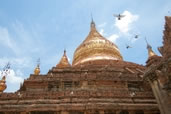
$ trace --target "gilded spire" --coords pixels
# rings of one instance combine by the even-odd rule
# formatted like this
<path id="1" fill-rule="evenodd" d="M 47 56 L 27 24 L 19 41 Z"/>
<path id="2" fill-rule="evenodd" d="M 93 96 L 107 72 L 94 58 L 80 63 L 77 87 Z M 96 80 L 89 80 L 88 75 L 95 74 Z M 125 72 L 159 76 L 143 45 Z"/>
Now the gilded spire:
<path id="1" fill-rule="evenodd" d="M 105 38 L 96 30 L 95 24 L 93 20 L 94 19 L 92 19 L 90 27 L 90 31 L 88 35 L 84 41 L 83 42 L 76 50 L 74 54 L 73 61 L 72 65 L 78 65 L 82 64 L 86 62 L 98 60 L 122 60 L 122 57 L 117 46 L 116 45 Z"/>
<path id="2" fill-rule="evenodd" d="M 91 24 L 91 30 L 94 29 L 96 29 L 95 23 L 94 23 L 92 15 L 91 16 L 92 19 Z"/>
<path id="3" fill-rule="evenodd" d="M 0 93 L 1 93 L 7 88 L 6 81 L 6 77 L 10 72 L 10 63 L 6 63 L 8 64 L 6 65 L 1 73 L 2 77 L 3 76 L 1 80 L 0 81 Z"/>
<path id="4" fill-rule="evenodd" d="M 4 75 L 0 81 L 0 93 L 1 93 L 5 90 L 7 86 L 6 85 L 6 77 Z"/>
<path id="5" fill-rule="evenodd" d="M 156 55 L 153 51 L 151 45 L 150 46 L 146 39 L 145 38 L 147 44 L 148 54 L 148 58 L 152 57 L 152 56 Z"/>
<path id="6" fill-rule="evenodd" d="M 35 69 L 34 70 L 34 75 L 39 75 L 40 73 L 40 57 L 37 61 L 37 65 Z"/>
<path id="7" fill-rule="evenodd" d="M 70 63 L 69 62 L 66 54 L 66 50 L 64 50 L 64 53 L 60 61 L 56 66 L 58 68 L 64 68 L 71 67 Z"/>

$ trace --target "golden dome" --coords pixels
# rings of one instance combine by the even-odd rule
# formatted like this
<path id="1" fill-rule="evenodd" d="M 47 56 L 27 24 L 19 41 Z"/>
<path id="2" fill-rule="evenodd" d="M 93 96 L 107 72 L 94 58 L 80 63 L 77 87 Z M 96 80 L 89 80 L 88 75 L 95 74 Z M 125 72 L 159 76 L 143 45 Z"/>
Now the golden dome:
<path id="1" fill-rule="evenodd" d="M 68 60 L 65 49 L 64 52 L 64 53 L 60 61 L 56 66 L 58 68 L 64 68 L 71 67 L 71 66 Z"/>
<path id="2" fill-rule="evenodd" d="M 78 65 L 86 62 L 98 60 L 123 60 L 123 59 L 117 46 L 105 38 L 96 30 L 95 24 L 92 20 L 91 25 L 91 29 L 88 36 L 87 37 L 83 42 L 76 50 L 74 54 L 73 61 L 72 65 Z"/>
<path id="3" fill-rule="evenodd" d="M 38 64 L 34 71 L 34 75 L 39 75 L 40 73 L 40 69 Z"/>
<path id="4" fill-rule="evenodd" d="M 5 79 L 6 79 L 4 75 L 0 81 L 0 92 L 3 92 L 6 88 L 7 87 L 5 83 L 6 83 Z"/>

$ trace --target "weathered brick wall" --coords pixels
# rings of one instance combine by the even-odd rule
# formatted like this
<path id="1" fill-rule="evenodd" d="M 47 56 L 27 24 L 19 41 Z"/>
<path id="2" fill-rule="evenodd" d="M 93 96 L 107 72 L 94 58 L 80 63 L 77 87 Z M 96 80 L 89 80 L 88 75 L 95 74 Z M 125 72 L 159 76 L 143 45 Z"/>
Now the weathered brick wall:
<path id="1" fill-rule="evenodd" d="M 47 110 L 63 111 L 68 110 L 81 110 L 79 111 L 88 110 L 93 110 L 91 111 L 100 110 L 116 110 L 129 109 L 133 110 L 137 109 L 150 111 L 151 110 L 157 111 L 158 110 L 156 102 L 149 86 L 147 83 L 143 83 L 142 74 L 143 76 L 144 67 L 133 63 L 115 61 L 115 64 L 111 63 L 107 65 L 102 65 L 97 63 L 93 65 L 91 64 L 80 67 L 76 67 L 64 69 L 59 69 L 54 67 L 49 71 L 47 75 L 32 75 L 26 80 L 24 82 L 20 90 L 15 93 L 4 93 L 0 95 L 0 110 L 20 111 L 42 110 L 42 109 Z M 73 86 L 65 89 L 65 81 Z M 127 84 L 135 84 L 131 90 Z M 99 62 L 104 62 L 103 60 Z M 138 88 L 135 87 L 138 86 Z"/>
<path id="2" fill-rule="evenodd" d="M 163 52 L 162 53 L 164 58 L 166 59 L 170 57 L 171 57 L 171 16 L 167 17 L 165 17 L 166 22 L 165 25 L 164 35 L 163 42 Z"/>

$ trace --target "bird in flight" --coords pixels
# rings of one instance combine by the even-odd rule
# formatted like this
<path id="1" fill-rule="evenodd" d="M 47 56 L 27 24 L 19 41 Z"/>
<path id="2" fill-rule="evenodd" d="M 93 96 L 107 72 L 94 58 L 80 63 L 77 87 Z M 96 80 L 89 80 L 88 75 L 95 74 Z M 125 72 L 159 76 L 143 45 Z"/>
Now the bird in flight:
<path id="1" fill-rule="evenodd" d="M 126 47 L 127 49 L 132 48 L 132 47 L 126 44 Z"/>
<path id="2" fill-rule="evenodd" d="M 117 18 L 118 20 L 122 20 L 120 19 L 126 16 L 125 15 L 117 14 L 113 14 L 113 16 Z"/>
<path id="3" fill-rule="evenodd" d="M 137 34 L 136 33 L 134 37 L 135 39 L 139 38 L 139 35 Z"/>

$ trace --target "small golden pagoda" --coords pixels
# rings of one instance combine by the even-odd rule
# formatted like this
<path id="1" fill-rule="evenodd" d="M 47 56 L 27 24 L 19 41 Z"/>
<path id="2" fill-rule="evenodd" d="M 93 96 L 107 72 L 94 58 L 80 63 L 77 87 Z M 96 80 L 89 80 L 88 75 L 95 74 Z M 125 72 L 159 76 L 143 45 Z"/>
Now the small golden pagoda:
<path id="1" fill-rule="evenodd" d="M 34 70 L 34 75 L 39 75 L 40 73 L 40 59 L 38 59 L 36 68 Z"/>
<path id="2" fill-rule="evenodd" d="M 7 86 L 6 85 L 6 77 L 4 75 L 0 81 L 0 93 L 1 93 L 5 90 Z"/>
<path id="3" fill-rule="evenodd" d="M 156 55 L 157 56 L 155 53 L 152 49 L 151 45 L 148 43 L 146 37 L 145 40 L 147 44 L 148 55 L 148 59 L 151 58 L 151 57 Z"/>
<path id="4" fill-rule="evenodd" d="M 64 68 L 71 67 L 70 63 L 69 62 L 66 54 L 66 50 L 64 50 L 64 53 L 60 61 L 56 66 L 58 68 Z"/>
<path id="5" fill-rule="evenodd" d="M 5 66 L 2 72 L 1 71 L 2 79 L 0 81 L 0 93 L 4 93 L 2 92 L 7 88 L 6 81 L 6 77 L 10 72 L 10 63 L 8 62 Z"/>

